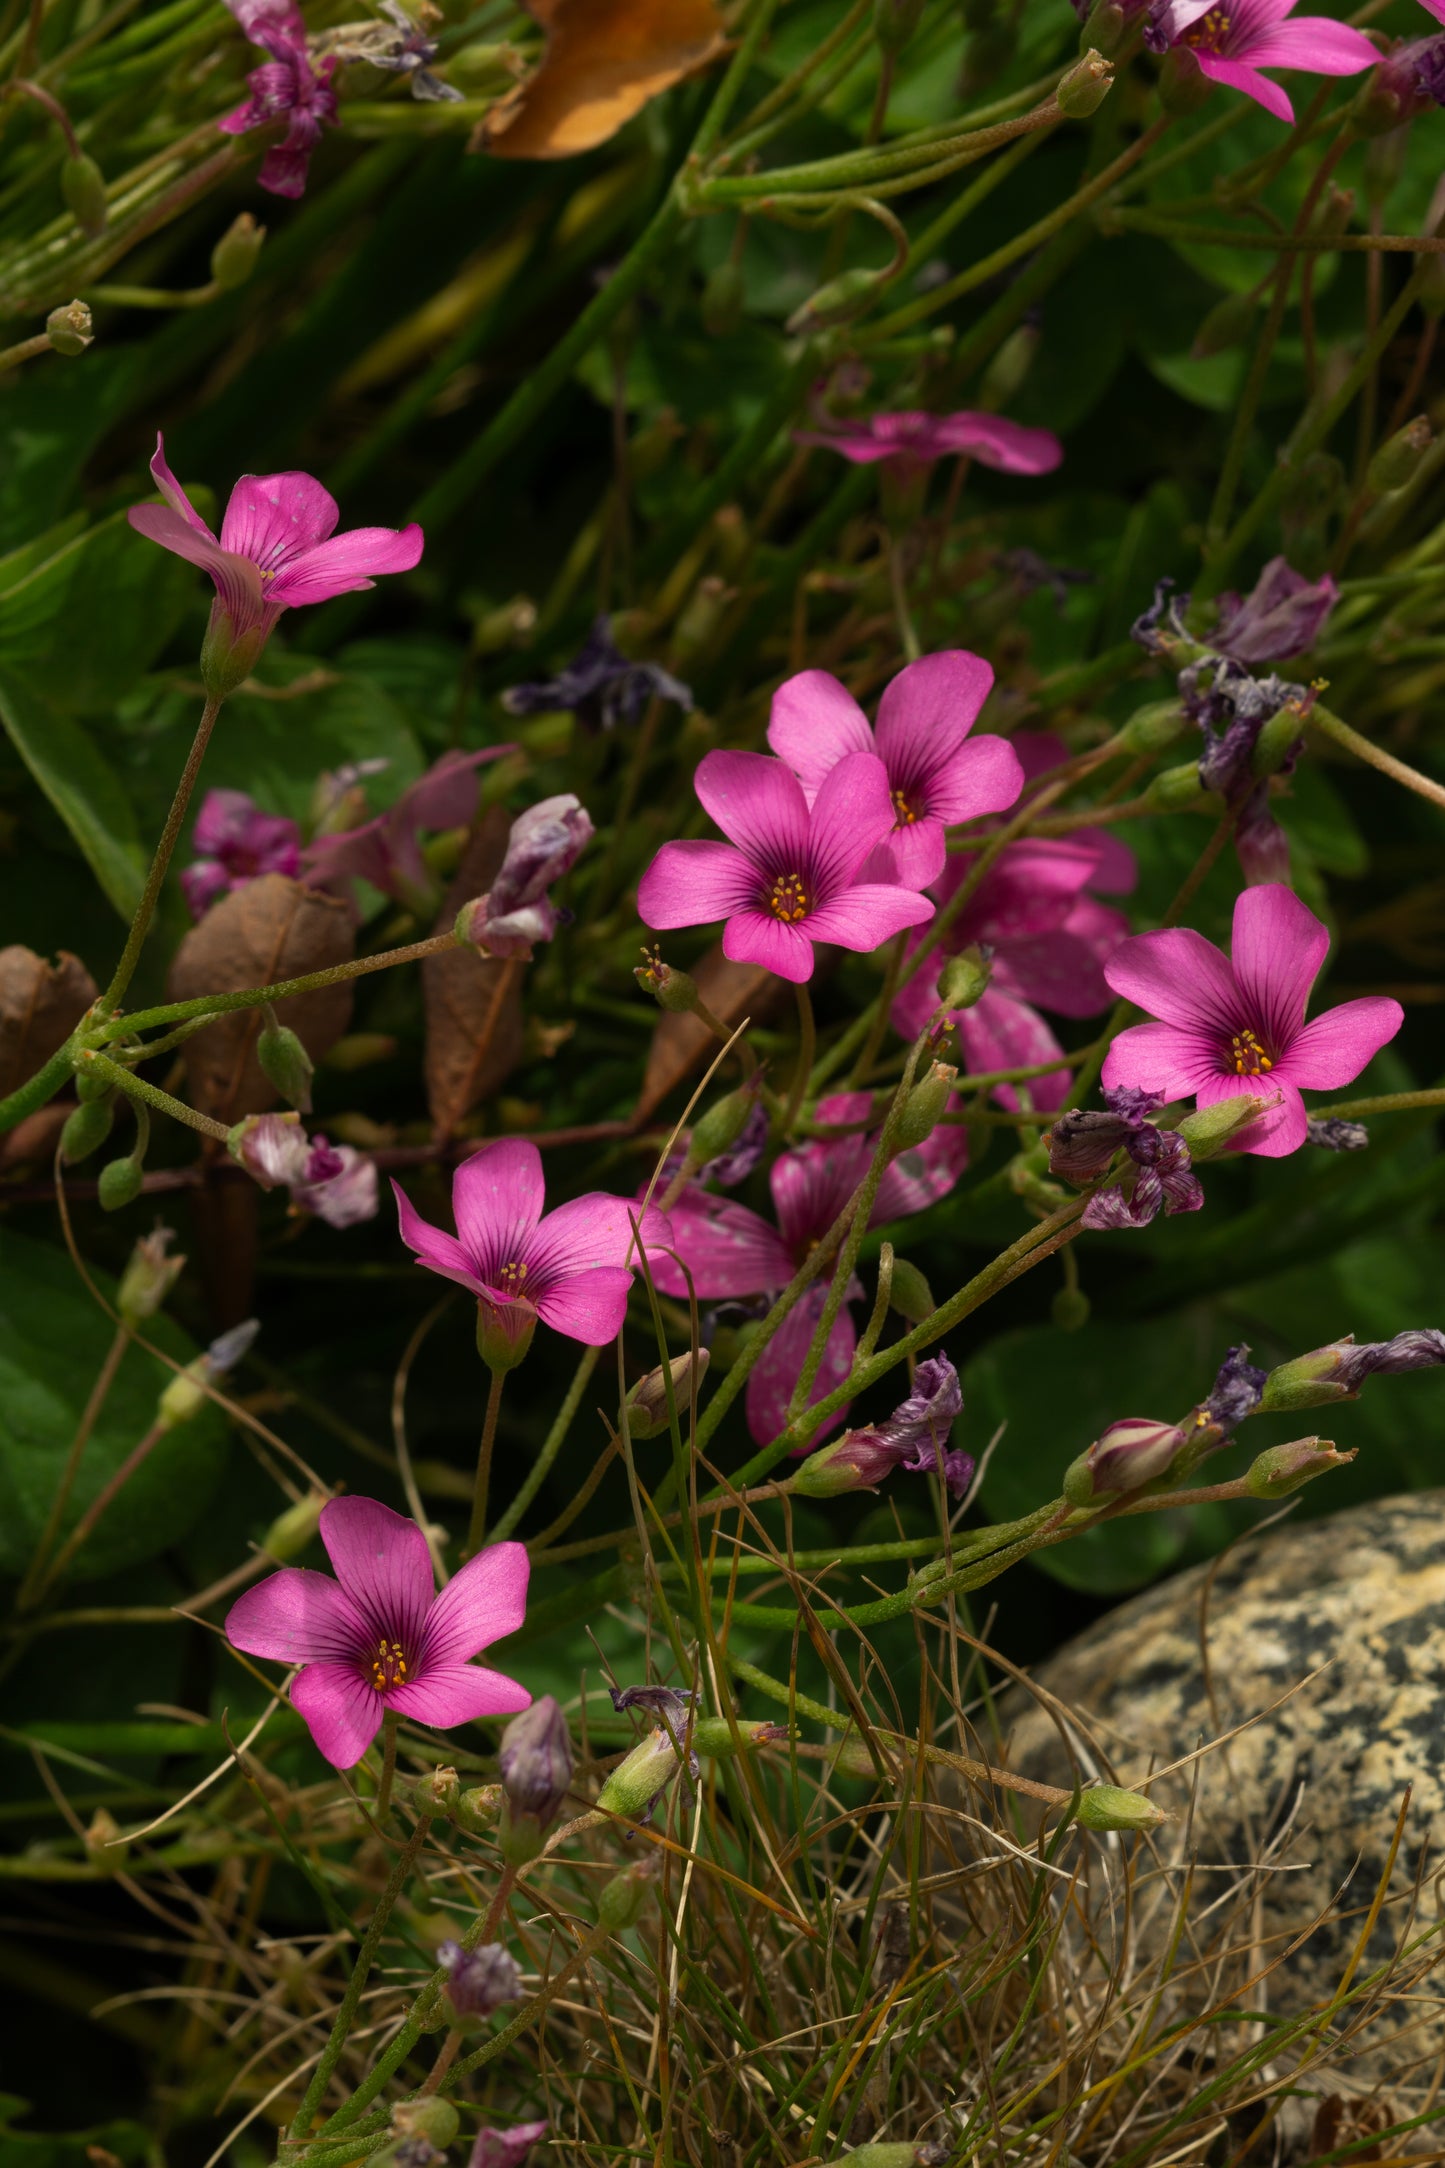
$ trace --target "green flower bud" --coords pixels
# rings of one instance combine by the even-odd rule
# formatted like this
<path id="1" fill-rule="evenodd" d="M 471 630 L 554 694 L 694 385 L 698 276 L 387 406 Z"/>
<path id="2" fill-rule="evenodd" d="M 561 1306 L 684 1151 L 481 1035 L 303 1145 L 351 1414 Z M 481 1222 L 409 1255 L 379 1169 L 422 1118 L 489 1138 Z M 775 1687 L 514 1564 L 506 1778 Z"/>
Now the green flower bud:
<path id="1" fill-rule="evenodd" d="M 645 1737 L 608 1776 L 595 1803 L 600 1811 L 639 1821 L 649 1815 L 664 1792 L 669 1788 L 681 1765 L 677 1751 L 667 1730 L 661 1726 Z"/>
<path id="2" fill-rule="evenodd" d="M 1178 1132 L 1187 1145 L 1192 1163 L 1197 1163 L 1218 1156 L 1229 1148 L 1236 1138 L 1256 1121 L 1265 1103 L 1262 1098 L 1246 1092 L 1234 1095 L 1186 1115 L 1178 1125 Z"/>
<path id="3" fill-rule="evenodd" d="M 61 1133 L 60 1149 L 63 1162 L 69 1166 L 80 1163 L 98 1148 L 109 1135 L 114 1119 L 114 1101 L 112 1096 L 81 1104 L 68 1116 Z"/>
<path id="4" fill-rule="evenodd" d="M 461 1793 L 455 1809 L 455 1820 L 462 1830 L 470 1834 L 485 1834 L 497 1824 L 504 1797 L 500 1784 L 471 1787 Z"/>
<path id="5" fill-rule="evenodd" d="M 1151 806 L 1159 811 L 1194 810 L 1205 808 L 1222 807 L 1222 800 L 1201 785 L 1198 762 L 1192 761 L 1163 771 L 1148 784 L 1145 795 Z"/>
<path id="6" fill-rule="evenodd" d="M 400 2102 L 392 2108 L 391 2127 L 402 2139 L 419 2138 L 442 2152 L 456 2140 L 460 2123 L 459 2111 L 451 2101 L 432 2095 L 416 2100 Z"/>
<path id="7" fill-rule="evenodd" d="M 733 1091 L 710 1107 L 698 1120 L 692 1131 L 688 1152 L 689 1161 L 695 1165 L 703 1165 L 727 1152 L 741 1135 L 758 1103 L 758 1090 L 745 1085 Z"/>
<path id="8" fill-rule="evenodd" d="M 935 1061 L 924 1079 L 915 1085 L 903 1107 L 894 1136 L 894 1151 L 901 1152 L 916 1147 L 929 1137 L 946 1107 L 958 1074 L 957 1068 Z"/>
<path id="9" fill-rule="evenodd" d="M 137 1241 L 120 1280 L 116 1305 L 127 1323 L 134 1326 L 154 1316 L 163 1305 L 187 1261 L 184 1255 L 171 1256 L 166 1253 L 175 1235 L 171 1229 L 158 1225 L 151 1234 Z"/>
<path id="10" fill-rule="evenodd" d="M 1402 488 L 1413 478 L 1433 441 L 1433 435 L 1428 418 L 1421 414 L 1404 426 L 1376 450 L 1369 464 L 1367 478 L 1371 490 L 1382 495 Z"/>
<path id="11" fill-rule="evenodd" d="M 860 315 L 880 290 L 889 283 L 894 273 L 891 266 L 880 269 L 856 267 L 827 282 L 794 311 L 787 321 L 786 330 L 795 334 L 847 322 Z"/>
<path id="12" fill-rule="evenodd" d="M 617 1875 L 604 1886 L 598 1899 L 597 1916 L 599 1925 L 612 1933 L 620 1933 L 636 1924 L 646 1907 L 652 1892 L 653 1869 L 650 1861 L 641 1861 Z"/>
<path id="13" fill-rule="evenodd" d="M 788 1739 L 787 1726 L 767 1720 L 738 1720 L 734 1729 L 724 1717 L 698 1719 L 692 1730 L 692 1748 L 699 1757 L 709 1759 L 724 1759 L 760 1746 Z"/>
<path id="14" fill-rule="evenodd" d="M 1244 1476 L 1244 1486 L 1248 1496 L 1263 1500 L 1282 1498 L 1301 1488 L 1315 1477 L 1333 1468 L 1345 1466 L 1356 1457 L 1355 1449 L 1340 1453 L 1331 1441 L 1310 1437 L 1269 1449 L 1257 1456 Z"/>
<path id="15" fill-rule="evenodd" d="M 520 1299 L 504 1305 L 484 1300 L 478 1302 L 476 1340 L 479 1356 L 493 1374 L 504 1374 L 520 1365 L 529 1351 L 537 1321 L 537 1312 L 529 1303 Z"/>
<path id="16" fill-rule="evenodd" d="M 1201 322 L 1190 350 L 1190 359 L 1202 360 L 1245 344 L 1253 339 L 1258 307 L 1255 295 L 1248 293 L 1227 295 L 1212 307 Z"/>
<path id="17" fill-rule="evenodd" d="M 1003 341 L 985 372 L 980 387 L 979 404 L 984 410 L 995 411 L 1007 406 L 1022 387 L 1035 359 L 1041 335 L 1035 325 L 1020 325 Z"/>
<path id="18" fill-rule="evenodd" d="M 267 230 L 248 212 L 242 212 L 232 223 L 216 243 L 211 253 L 210 268 L 213 282 L 224 291 L 233 290 L 245 284 L 255 269 Z"/>
<path id="19" fill-rule="evenodd" d="M 256 1040 L 256 1055 L 263 1073 L 292 1107 L 304 1113 L 312 1111 L 311 1087 L 314 1066 L 301 1040 L 291 1028 L 278 1023 L 268 1005 L 268 1021 Z"/>
<path id="20" fill-rule="evenodd" d="M 450 1815 L 456 1808 L 460 1798 L 460 1787 L 456 1768 L 446 1765 L 437 1765 L 433 1770 L 415 1780 L 412 1787 L 412 1800 L 419 1812 L 429 1816 Z"/>
<path id="21" fill-rule="evenodd" d="M 1188 733 L 1192 726 L 1177 698 L 1147 704 L 1136 711 L 1122 728 L 1121 737 L 1128 750 L 1135 752 L 1163 750 Z"/>
<path id="22" fill-rule="evenodd" d="M 1287 704 L 1266 721 L 1260 731 L 1251 760 L 1251 771 L 1260 781 L 1278 772 L 1299 740 L 1302 732 L 1303 718 L 1297 706 Z"/>
<path id="23" fill-rule="evenodd" d="M 1087 1323 L 1091 1310 L 1090 1299 L 1080 1288 L 1064 1286 L 1055 1293 L 1051 1306 L 1052 1321 L 1058 1329 L 1071 1332 L 1079 1330 Z"/>
<path id="24" fill-rule="evenodd" d="M 136 1153 L 110 1161 L 101 1171 L 98 1182 L 98 1200 L 103 1210 L 112 1211 L 121 1209 L 133 1202 L 140 1192 L 143 1179 L 143 1162 Z"/>
<path id="25" fill-rule="evenodd" d="M 711 272 L 705 283 L 701 304 L 701 315 L 704 329 L 711 338 L 728 336 L 737 330 L 743 319 L 745 296 L 745 283 L 741 265 L 729 256 Z"/>
<path id="26" fill-rule="evenodd" d="M 991 976 L 992 958 L 986 957 L 978 944 L 972 944 L 948 961 L 940 974 L 939 985 L 940 1000 L 948 1010 L 965 1010 L 975 1005 L 987 990 Z"/>
<path id="27" fill-rule="evenodd" d="M 636 1439 L 648 1438 L 669 1427 L 665 1371 L 660 1367 L 650 1372 L 629 1391 L 626 1402 L 629 1435 Z M 674 1358 L 666 1368 L 671 1377 L 673 1399 L 681 1417 L 687 1414 L 694 1385 L 700 1385 L 709 1365 L 710 1350 L 700 1347 L 695 1356 L 690 1353 Z"/>
<path id="28" fill-rule="evenodd" d="M 889 1297 L 891 1307 L 909 1323 L 921 1323 L 936 1311 L 937 1305 L 925 1276 L 910 1261 L 894 1256 Z"/>
<path id="29" fill-rule="evenodd" d="M 1055 95 L 1061 111 L 1070 117 L 1085 118 L 1092 114 L 1103 101 L 1113 83 L 1114 69 L 1098 50 L 1090 49 L 1067 71 L 1058 84 Z"/>
<path id="30" fill-rule="evenodd" d="M 61 191 L 65 202 L 87 238 L 96 239 L 106 232 L 108 217 L 105 179 L 96 161 L 85 152 L 64 159 L 60 175 Z"/>
<path id="31" fill-rule="evenodd" d="M 1096 1831 L 1136 1831 L 1154 1828 L 1169 1819 L 1168 1815 L 1139 1793 L 1104 1785 L 1086 1787 L 1080 1795 L 1075 1819 L 1081 1827 Z"/>
<path id="32" fill-rule="evenodd" d="M 321 1511 L 329 1501 L 325 1493 L 313 1492 L 288 1508 L 273 1521 L 262 1540 L 261 1548 L 270 1558 L 286 1562 L 300 1555 L 317 1533 Z"/>
<path id="33" fill-rule="evenodd" d="M 46 321 L 46 332 L 52 347 L 56 352 L 69 357 L 79 356 L 92 342 L 94 334 L 91 313 L 87 305 L 77 299 L 51 311 Z"/>

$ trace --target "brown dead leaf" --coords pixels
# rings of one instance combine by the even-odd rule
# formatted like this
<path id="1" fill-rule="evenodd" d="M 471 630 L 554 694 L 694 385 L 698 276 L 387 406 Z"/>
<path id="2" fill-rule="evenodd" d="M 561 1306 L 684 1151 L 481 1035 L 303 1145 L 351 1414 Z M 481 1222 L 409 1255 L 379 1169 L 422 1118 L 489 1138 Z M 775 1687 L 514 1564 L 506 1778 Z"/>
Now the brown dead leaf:
<path id="1" fill-rule="evenodd" d="M 84 965 L 72 954 L 61 951 L 55 966 L 25 947 L 16 944 L 0 949 L 0 1098 L 7 1095 L 34 1074 L 65 1041 L 99 991 Z"/>
<path id="2" fill-rule="evenodd" d="M 507 158 L 548 159 L 577 155 L 608 140 L 650 100 L 716 58 L 727 44 L 723 24 L 712 0 L 522 0 L 528 11 L 548 34 L 544 57 L 529 77 L 489 109 L 467 147 Z"/>
<path id="3" fill-rule="evenodd" d="M 693 1014 L 662 1012 L 655 1028 L 635 1117 L 637 1124 L 644 1123 L 678 1083 L 702 1065 L 706 1050 L 718 1051 L 720 1043 L 712 1032 Z M 773 1012 L 784 997 L 783 983 L 761 966 L 730 961 L 716 943 L 691 972 L 702 999 L 720 1020 L 733 1027 L 745 1016 L 758 1020 Z"/>
<path id="4" fill-rule="evenodd" d="M 66 1121 L 76 1108 L 75 1099 L 67 1098 L 54 1101 L 22 1120 L 0 1139 L 0 1175 L 7 1177 L 47 1171 Z"/>
<path id="5" fill-rule="evenodd" d="M 460 946 L 427 958 L 421 967 L 426 1018 L 425 1076 L 430 1114 L 438 1136 L 448 1138 L 473 1107 L 498 1088 L 520 1058 L 523 1042 L 521 987 L 525 966 L 520 960 L 485 957 Z M 439 932 L 449 928 L 463 904 L 487 890 L 505 855 L 512 820 L 502 807 L 491 807 L 476 826 L 436 924 Z"/>
<path id="6" fill-rule="evenodd" d="M 210 994 L 255 988 L 350 961 L 355 951 L 354 930 L 347 906 L 282 874 L 262 876 L 220 900 L 185 937 L 171 967 L 166 989 L 169 1000 L 188 1000 Z M 254 1048 L 263 1022 L 259 1008 L 223 1015 L 186 1042 L 184 1056 L 192 1102 L 199 1109 L 227 1123 L 274 1106 L 279 1094 L 261 1070 Z M 277 1018 L 296 1032 L 314 1061 L 319 1060 L 345 1031 L 352 1010 L 353 986 L 346 981 L 276 1003 Z"/>

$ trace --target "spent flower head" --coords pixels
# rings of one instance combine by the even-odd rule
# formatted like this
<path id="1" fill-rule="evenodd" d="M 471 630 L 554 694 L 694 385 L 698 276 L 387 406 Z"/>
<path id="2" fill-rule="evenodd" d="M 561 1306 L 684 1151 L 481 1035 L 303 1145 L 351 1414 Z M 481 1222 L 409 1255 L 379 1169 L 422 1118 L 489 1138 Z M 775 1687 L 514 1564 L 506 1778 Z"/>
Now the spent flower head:
<path id="1" fill-rule="evenodd" d="M 221 132 L 234 135 L 286 121 L 286 135 L 266 152 L 258 177 L 259 185 L 269 192 L 292 200 L 304 194 L 311 156 L 320 141 L 324 125 L 337 121 L 339 105 L 330 81 L 336 65 L 334 57 L 314 63 L 308 45 L 304 18 L 294 0 L 224 0 L 249 41 L 265 50 L 271 57 L 247 77 L 251 97 L 216 123 Z"/>
<path id="2" fill-rule="evenodd" d="M 546 2136 L 549 2126 L 545 2119 L 502 2129 L 490 2127 L 479 2130 L 471 2151 L 467 2168 L 524 2168 L 531 2150 Z"/>
<path id="3" fill-rule="evenodd" d="M 354 828 L 317 835 L 302 854 L 307 882 L 347 899 L 356 909 L 355 884 L 362 880 L 421 917 L 432 913 L 440 899 L 442 884 L 422 853 L 422 835 L 467 826 L 475 814 L 479 793 L 477 768 L 515 749 L 507 744 L 467 752 L 454 749 L 440 756 L 418 780 L 406 788 L 387 811 Z"/>
<path id="4" fill-rule="evenodd" d="M 503 1944 L 491 1943 L 469 1951 L 453 1939 L 438 1945 L 437 1963 L 447 1976 L 443 1994 L 454 2022 L 464 2029 L 481 2021 L 505 2004 L 517 2000 L 522 1992 L 521 1973 L 515 1961 Z"/>
<path id="5" fill-rule="evenodd" d="M 588 729 L 610 730 L 623 722 L 631 724 L 639 720 L 649 701 L 655 697 L 690 712 L 694 704 L 690 689 L 656 664 L 636 661 L 620 652 L 613 639 L 610 618 L 603 615 L 596 618 L 583 648 L 555 677 L 513 685 L 502 694 L 502 705 L 509 713 L 520 716 L 556 710 L 571 710 Z"/>
<path id="6" fill-rule="evenodd" d="M 490 955 L 530 959 L 535 943 L 551 939 L 564 916 L 546 891 L 569 872 L 595 833 L 590 816 L 573 794 L 562 794 L 538 803 L 513 821 L 503 863 L 487 893 L 462 907 L 456 928 L 459 938 Z"/>

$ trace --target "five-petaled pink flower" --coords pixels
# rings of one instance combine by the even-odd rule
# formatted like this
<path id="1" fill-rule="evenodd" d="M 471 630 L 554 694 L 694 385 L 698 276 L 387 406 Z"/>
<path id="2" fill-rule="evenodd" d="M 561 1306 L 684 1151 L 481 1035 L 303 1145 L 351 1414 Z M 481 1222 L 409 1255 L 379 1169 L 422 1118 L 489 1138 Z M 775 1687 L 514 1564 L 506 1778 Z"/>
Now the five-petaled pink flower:
<path id="1" fill-rule="evenodd" d="M 777 1227 L 736 1200 L 691 1185 L 670 1206 L 672 1256 L 649 1248 L 650 1271 L 660 1291 L 685 1298 L 689 1282 L 701 1298 L 742 1297 L 780 1292 L 828 1232 L 868 1170 L 877 1135 L 858 1130 L 825 1140 L 811 1140 L 777 1157 L 769 1176 Z M 756 1442 L 768 1443 L 785 1427 L 788 1405 L 827 1295 L 831 1275 L 826 1271 L 804 1293 L 764 1350 L 748 1378 L 745 1413 Z M 953 1190 L 967 1161 L 966 1133 L 960 1124 L 940 1124 L 923 1143 L 895 1157 L 882 1176 L 869 1225 L 878 1225 L 919 1212 Z M 857 1335 L 849 1303 L 863 1292 L 855 1278 L 832 1328 L 809 1400 L 814 1402 L 834 1390 L 849 1372 Z M 871 1093 L 834 1094 L 819 1101 L 815 1118 L 824 1126 L 859 1122 L 871 1112 Z M 825 1429 L 844 1419 L 839 1410 Z"/>
<path id="2" fill-rule="evenodd" d="M 160 434 L 150 470 L 165 503 L 133 505 L 126 514 L 133 529 L 207 571 L 217 589 L 201 664 L 211 691 L 233 690 L 254 664 L 282 611 L 374 585 L 373 575 L 411 570 L 422 556 L 423 531 L 414 523 L 401 530 L 363 528 L 336 535 L 339 507 L 317 479 L 298 471 L 242 476 L 232 489 L 218 541 L 191 504 L 166 462 Z"/>
<path id="3" fill-rule="evenodd" d="M 321 138 L 323 124 L 336 122 L 339 106 L 330 80 L 338 62 L 333 55 L 314 66 L 307 45 L 305 24 L 295 0 L 225 0 L 249 41 L 265 50 L 272 58 L 247 76 L 250 98 L 216 123 L 221 132 L 234 135 L 286 121 L 286 136 L 266 153 L 258 177 L 259 185 L 269 192 L 292 200 L 303 195 L 311 156 Z"/>
<path id="4" fill-rule="evenodd" d="M 866 862 L 893 831 L 897 814 L 883 762 L 868 751 L 848 753 L 832 767 L 810 805 L 802 786 L 782 761 L 749 751 L 715 751 L 703 757 L 694 782 L 700 802 L 730 841 L 682 840 L 665 843 L 640 881 L 637 909 L 654 931 L 725 920 L 722 946 L 728 959 L 756 963 L 797 984 L 812 977 L 815 941 L 870 953 L 902 929 L 931 918 L 934 906 L 917 892 L 869 872 Z"/>
<path id="5" fill-rule="evenodd" d="M 320 1534 L 337 1578 L 306 1568 L 283 1568 L 240 1596 L 228 1615 L 224 1631 L 235 1649 L 303 1667 L 290 1687 L 291 1700 L 303 1717 L 320 1752 L 337 1768 L 349 1768 L 362 1757 L 389 1712 L 442 1730 L 484 1717 L 515 1713 L 529 1706 L 532 1696 L 519 1682 L 469 1661 L 477 1652 L 521 1627 L 530 1567 L 525 1545 L 500 1543 L 473 1556 L 437 1595 L 427 1542 L 416 1525 L 373 1499 L 345 1497 L 329 1501 L 320 1514 Z"/>
<path id="6" fill-rule="evenodd" d="M 300 870 L 300 829 L 288 816 L 265 814 L 245 792 L 216 788 L 207 793 L 194 826 L 192 841 L 197 857 L 180 875 L 181 886 L 192 917 L 198 921 L 221 897 L 270 872 L 294 877 Z"/>
<path id="7" fill-rule="evenodd" d="M 540 1150 L 526 1138 L 503 1138 L 463 1159 L 453 1178 L 452 1202 L 458 1231 L 455 1237 L 423 1220 L 394 1180 L 402 1239 L 423 1266 L 469 1289 L 498 1333 L 521 1341 L 538 1319 L 568 1337 L 596 1347 L 611 1341 L 622 1327 L 632 1276 L 628 1261 L 639 1262 L 634 1238 L 634 1221 L 646 1248 L 669 1238 L 666 1217 L 618 1196 L 590 1192 L 543 1216 L 545 1186 Z"/>
<path id="8" fill-rule="evenodd" d="M 1103 969 L 1111 988 L 1158 1019 L 1125 1030 L 1115 1039 L 1102 1070 L 1105 1087 L 1136 1086 L 1174 1100 L 1193 1094 L 1201 1108 L 1245 1092 L 1277 1101 L 1243 1132 L 1233 1148 L 1275 1158 L 1293 1152 L 1306 1141 L 1307 1114 L 1299 1091 L 1348 1085 L 1401 1026 L 1404 1011 L 1396 1000 L 1375 995 L 1353 999 L 1304 1023 L 1307 1000 L 1329 946 L 1328 931 L 1290 889 L 1278 883 L 1248 888 L 1236 899 L 1230 958 L 1193 929 L 1163 929 L 1122 942 Z"/>
<path id="9" fill-rule="evenodd" d="M 907 410 L 877 413 L 864 419 L 842 420 L 825 430 L 795 433 L 796 442 L 833 449 L 854 463 L 888 462 L 916 470 L 947 456 L 969 456 L 981 465 L 1006 473 L 1033 476 L 1051 472 L 1064 457 L 1062 442 L 1050 431 L 1017 424 L 992 413 L 963 410 L 947 416 Z"/>
<path id="10" fill-rule="evenodd" d="M 1381 58 L 1378 49 L 1358 30 L 1329 18 L 1310 16 L 1289 20 L 1297 0 L 1158 0 L 1150 14 L 1144 42 L 1157 54 L 1180 48 L 1191 53 L 1200 70 L 1213 81 L 1240 90 L 1280 120 L 1293 122 L 1294 110 L 1287 93 L 1260 70 L 1269 66 L 1323 75 L 1349 75 L 1374 65 Z"/>
<path id="11" fill-rule="evenodd" d="M 884 689 L 875 732 L 850 692 L 827 671 L 807 670 L 787 680 L 774 695 L 767 737 L 774 751 L 792 768 L 811 804 L 836 762 L 859 750 L 882 759 L 895 812 L 894 829 L 867 871 L 921 890 L 944 870 L 947 826 L 1005 810 L 1015 804 L 1024 783 L 1024 769 L 1009 742 L 994 735 L 968 736 L 993 684 L 993 670 L 982 658 L 962 650 L 936 653 L 910 664 Z"/>

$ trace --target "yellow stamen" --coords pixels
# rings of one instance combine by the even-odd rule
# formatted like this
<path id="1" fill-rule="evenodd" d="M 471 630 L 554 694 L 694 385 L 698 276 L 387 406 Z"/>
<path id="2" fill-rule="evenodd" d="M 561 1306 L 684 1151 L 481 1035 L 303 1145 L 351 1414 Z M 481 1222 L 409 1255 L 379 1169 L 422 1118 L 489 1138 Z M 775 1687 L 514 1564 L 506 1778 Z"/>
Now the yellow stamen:
<path id="1" fill-rule="evenodd" d="M 1269 1073 L 1274 1066 L 1272 1058 L 1265 1052 L 1263 1044 L 1252 1028 L 1246 1028 L 1230 1037 L 1230 1051 L 1237 1076 L 1255 1076 Z"/>
<path id="2" fill-rule="evenodd" d="M 809 907 L 809 898 L 800 875 L 795 872 L 775 879 L 765 900 L 767 907 L 783 923 L 796 923 L 806 918 Z"/>
<path id="3" fill-rule="evenodd" d="M 383 1636 L 378 1643 L 377 1655 L 372 1666 L 372 1683 L 379 1692 L 407 1683 L 407 1665 L 402 1646 L 399 1642 L 388 1642 Z"/>

